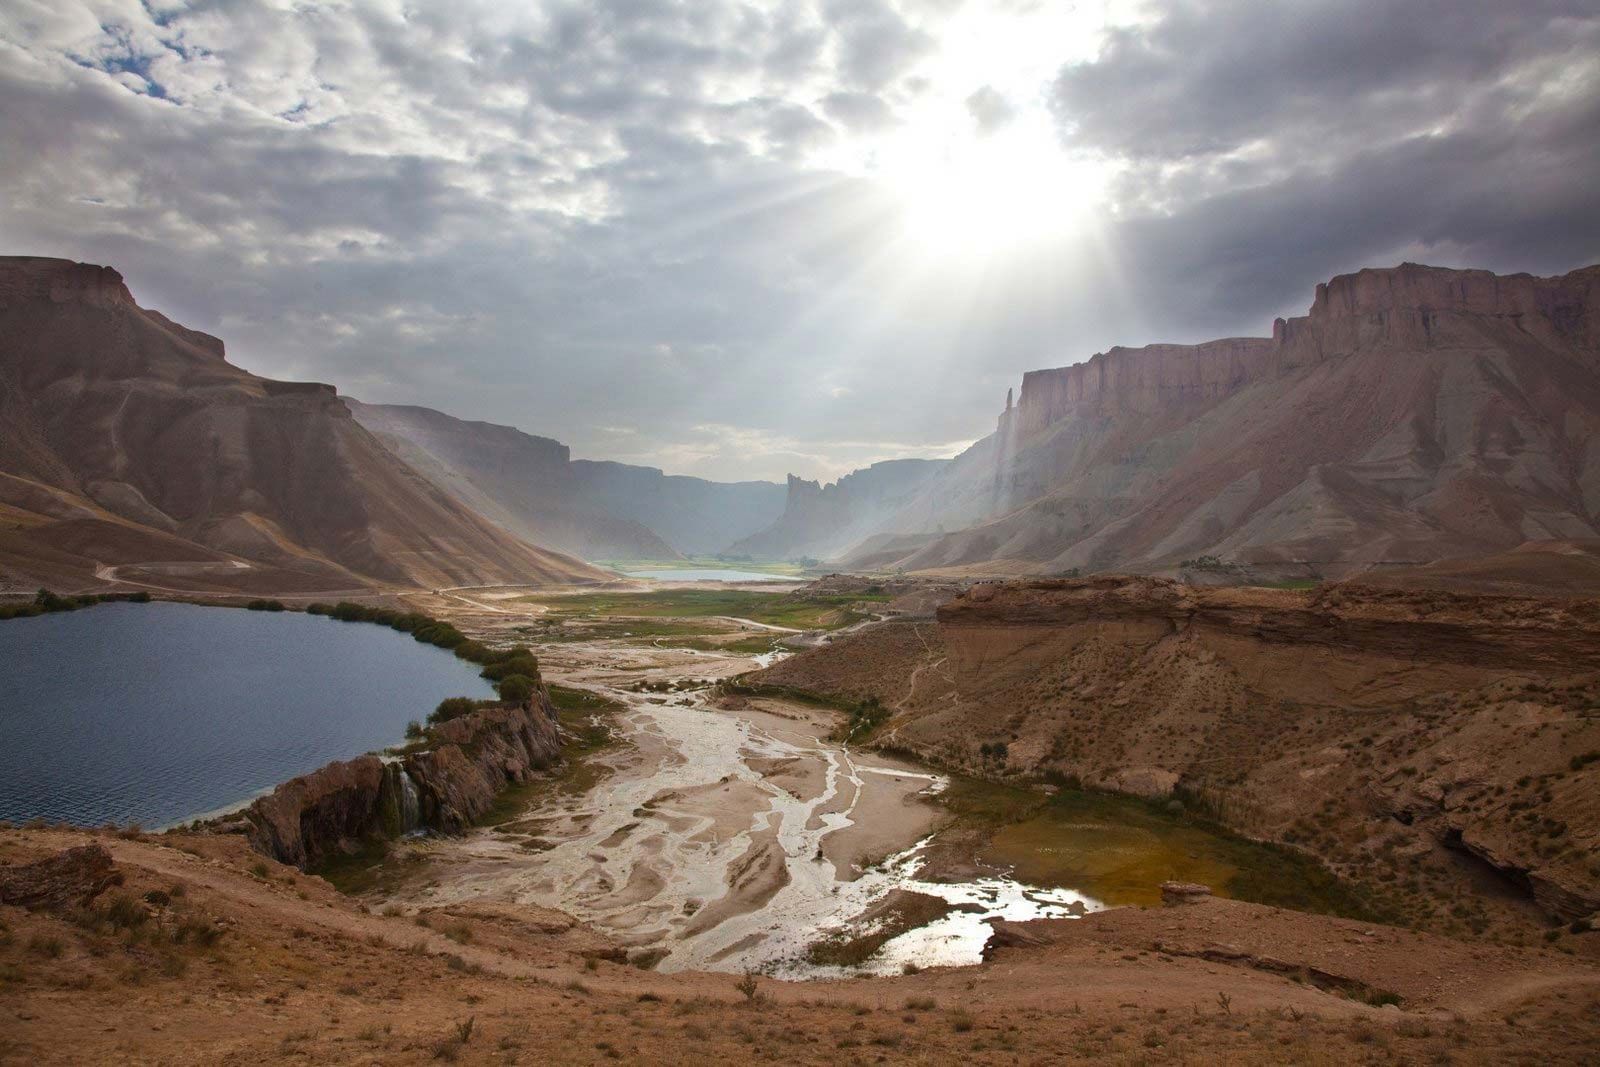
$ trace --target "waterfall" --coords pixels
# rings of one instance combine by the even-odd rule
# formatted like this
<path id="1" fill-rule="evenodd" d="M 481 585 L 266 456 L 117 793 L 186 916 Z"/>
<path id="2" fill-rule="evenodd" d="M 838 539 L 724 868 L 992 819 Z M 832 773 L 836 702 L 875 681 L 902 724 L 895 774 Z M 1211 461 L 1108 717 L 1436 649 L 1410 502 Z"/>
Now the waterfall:
<path id="1" fill-rule="evenodd" d="M 409 832 L 419 828 L 421 823 L 421 809 L 419 793 L 413 779 L 402 765 L 398 770 L 399 800 L 401 832 Z"/>

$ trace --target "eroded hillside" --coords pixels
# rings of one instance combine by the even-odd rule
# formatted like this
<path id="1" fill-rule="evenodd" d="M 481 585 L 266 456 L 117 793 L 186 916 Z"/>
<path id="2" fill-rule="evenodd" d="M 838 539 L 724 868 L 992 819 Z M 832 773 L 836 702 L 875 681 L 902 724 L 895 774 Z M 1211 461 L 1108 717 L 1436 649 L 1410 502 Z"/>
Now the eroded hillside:
<path id="1" fill-rule="evenodd" d="M 777 664 L 758 675 L 760 681 L 858 700 L 876 696 L 894 709 L 870 743 L 909 750 L 938 763 L 999 777 L 1036 777 L 1152 796 L 1175 795 L 1241 831 L 1303 848 L 1376 892 L 1394 914 L 1445 930 L 1503 928 L 1524 935 L 1542 922 L 1582 920 L 1600 907 L 1600 603 L 1331 586 L 1315 591 L 1189 588 L 1164 579 L 1114 578 L 980 584 L 940 607 L 936 623 L 904 622 L 875 627 Z"/>
<path id="2" fill-rule="evenodd" d="M 22 584 L 62 583 L 72 587 L 118 580 L 159 589 L 242 589 L 282 592 L 360 588 L 378 584 L 439 586 L 501 582 L 553 583 L 602 579 L 604 575 L 577 560 L 522 542 L 465 507 L 396 458 L 353 420 L 332 386 L 261 379 L 225 361 L 223 342 L 137 305 L 115 269 L 55 259 L 0 257 L 0 544 L 0 577 Z"/>

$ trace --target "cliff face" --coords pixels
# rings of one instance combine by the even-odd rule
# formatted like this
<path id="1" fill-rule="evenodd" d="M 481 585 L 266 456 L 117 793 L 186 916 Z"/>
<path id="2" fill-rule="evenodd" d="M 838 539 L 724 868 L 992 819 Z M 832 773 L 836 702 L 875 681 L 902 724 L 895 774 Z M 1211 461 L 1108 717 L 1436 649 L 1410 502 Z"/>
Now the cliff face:
<path id="1" fill-rule="evenodd" d="M 464 829 L 489 810 L 500 791 L 559 761 L 561 748 L 556 712 L 543 688 L 529 706 L 483 709 L 430 728 L 428 749 L 389 761 L 370 755 L 334 763 L 284 783 L 237 815 L 219 821 L 216 828 L 245 834 L 254 849 L 279 861 L 305 868 L 373 837 L 395 837 L 410 830 L 433 829 L 452 832 Z"/>
<path id="2" fill-rule="evenodd" d="M 769 482 L 718 483 L 620 463 L 572 460 L 567 445 L 505 426 L 462 420 L 421 407 L 363 404 L 346 399 L 357 420 L 400 457 L 469 506 L 531 540 L 590 559 L 677 559 L 682 553 L 711 554 L 771 523 L 782 509 L 783 488 Z"/>
<path id="3" fill-rule="evenodd" d="M 1600 537 L 1600 266 L 1549 279 L 1408 265 L 1341 276 L 1319 286 L 1308 316 L 1275 322 L 1271 337 L 1109 350 L 1074 366 L 1031 372 L 996 434 L 956 461 L 913 502 L 874 533 L 913 534 L 951 529 L 892 563 L 906 569 L 1054 573 L 1072 569 L 1164 571 L 1208 555 L 1262 576 L 1337 577 L 1371 568 L 1503 552 L 1527 541 Z"/>
<path id="4" fill-rule="evenodd" d="M 945 466 L 945 460 L 906 459 L 880 462 L 853 472 L 827 485 L 789 475 L 787 482 L 787 496 L 783 514 L 770 527 L 729 547 L 729 553 L 762 559 L 833 558 L 879 529 L 886 519 L 903 509 Z"/>
<path id="5" fill-rule="evenodd" d="M 1056 774 L 1110 789 L 1160 796 L 1177 789 L 1212 806 L 1226 821 L 1251 834 L 1298 845 L 1353 873 L 1392 867 L 1394 849 L 1416 858 L 1476 855 L 1554 916 L 1576 917 L 1600 909 L 1600 873 L 1591 866 L 1600 841 L 1600 748 L 1600 602 L 1328 586 L 1317 592 L 1253 589 L 1196 589 L 1161 578 L 1111 578 L 978 585 L 939 608 L 937 626 L 883 626 L 780 662 L 758 676 L 764 681 L 850 697 L 879 696 L 897 712 L 876 740 L 984 774 Z"/>
<path id="6" fill-rule="evenodd" d="M 0 536 L 0 568 L 17 581 L 87 581 L 106 576 L 174 588 L 337 589 L 374 584 L 429 585 L 583 580 L 601 577 L 579 562 L 520 542 L 465 508 L 396 459 L 354 421 L 330 385 L 262 380 L 226 362 L 222 342 L 138 307 L 115 270 L 59 260 L 0 257 L 0 505 L 14 519 Z"/>

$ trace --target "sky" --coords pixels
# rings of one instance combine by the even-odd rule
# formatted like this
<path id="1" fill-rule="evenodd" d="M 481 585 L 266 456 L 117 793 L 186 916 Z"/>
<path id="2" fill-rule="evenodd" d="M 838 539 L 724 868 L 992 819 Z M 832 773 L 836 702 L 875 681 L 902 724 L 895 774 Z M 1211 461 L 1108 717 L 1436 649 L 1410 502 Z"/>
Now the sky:
<path id="1" fill-rule="evenodd" d="M 1305 313 L 1315 285 L 1338 273 L 1408 261 L 1551 274 L 1600 261 L 1600 5 L 1590 0 L 1305 0 L 1037 3 L 1024 0 L 828 0 L 792 3 L 424 0 L 6 0 L 0 7 L 0 253 L 59 256 L 116 266 L 142 304 L 224 338 L 232 361 L 264 376 L 325 381 L 366 402 L 415 403 L 560 439 L 582 457 L 618 459 L 721 480 L 836 476 L 885 457 L 950 455 L 986 433 L 1024 371 L 1078 362 L 1107 347 L 1268 333 L 1273 317 Z"/>

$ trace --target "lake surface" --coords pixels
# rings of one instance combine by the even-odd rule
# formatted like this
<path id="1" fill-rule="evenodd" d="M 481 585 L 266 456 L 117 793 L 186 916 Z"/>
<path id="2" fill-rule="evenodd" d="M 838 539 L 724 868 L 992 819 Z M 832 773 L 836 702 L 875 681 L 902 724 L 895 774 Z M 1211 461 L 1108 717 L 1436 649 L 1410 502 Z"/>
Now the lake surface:
<path id="1" fill-rule="evenodd" d="M 722 581 L 737 582 L 754 581 L 798 583 L 798 578 L 781 574 L 721 568 L 646 568 L 642 569 L 625 569 L 620 572 L 629 577 L 666 581 Z"/>
<path id="2" fill-rule="evenodd" d="M 84 825 L 137 822 L 150 829 L 241 803 L 293 776 L 401 741 L 407 721 L 424 718 L 444 697 L 493 695 L 474 665 L 389 628 L 292 613 L 270 613 L 172 603 L 115 604 L 0 623 L 0 819 L 20 821 L 38 817 Z"/>

